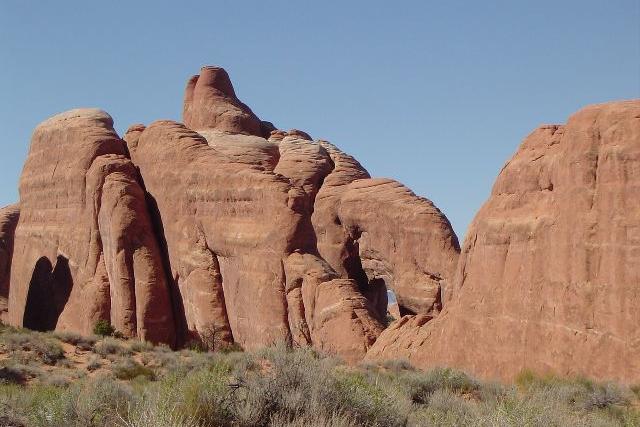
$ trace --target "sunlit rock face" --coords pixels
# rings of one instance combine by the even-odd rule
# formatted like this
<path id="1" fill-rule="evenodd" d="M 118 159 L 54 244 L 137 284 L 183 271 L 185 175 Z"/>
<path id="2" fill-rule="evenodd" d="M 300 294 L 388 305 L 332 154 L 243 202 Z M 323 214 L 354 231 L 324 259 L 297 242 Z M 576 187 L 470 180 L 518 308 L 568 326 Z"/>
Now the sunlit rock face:
<path id="1" fill-rule="evenodd" d="M 146 198 L 135 167 L 129 158 L 125 144 L 114 131 L 111 117 L 105 112 L 94 109 L 79 109 L 56 115 L 39 125 L 35 130 L 20 181 L 20 215 L 15 229 L 8 301 L 8 322 L 38 330 L 70 330 L 89 334 L 96 320 L 108 320 L 125 336 L 136 336 L 153 342 L 174 342 L 174 322 L 169 292 L 160 251 L 147 208 Z"/>
<path id="2" fill-rule="evenodd" d="M 326 141 L 315 140 L 302 130 L 278 130 L 270 123 L 259 119 L 237 96 L 227 73 L 220 67 L 206 67 L 188 81 L 184 101 L 184 123 L 164 120 L 131 126 L 122 140 L 114 131 L 111 116 L 99 110 L 85 109 L 66 112 L 44 122 L 35 130 L 20 184 L 20 207 L 0 212 L 0 279 L 8 307 L 7 319 L 14 324 L 41 330 L 71 330 L 88 333 L 97 320 L 108 320 L 125 335 L 181 346 L 213 334 L 222 346 L 234 342 L 246 348 L 262 347 L 283 341 L 294 345 L 311 346 L 353 361 L 362 359 L 381 333 L 387 320 L 387 289 L 393 289 L 398 298 L 397 313 L 437 315 L 442 306 L 441 289 L 452 281 L 459 252 L 457 239 L 444 215 L 431 203 L 393 180 L 372 178 L 355 159 Z"/>
<path id="3" fill-rule="evenodd" d="M 477 214 L 467 233 L 452 290 L 445 300 L 443 313 L 431 322 L 427 316 L 406 317 L 386 329 L 369 352 L 369 358 L 405 357 L 424 368 L 440 365 L 456 366 L 485 377 L 511 379 L 524 369 L 568 375 L 579 375 L 630 382 L 640 381 L 640 176 L 640 100 L 634 100 L 590 106 L 573 115 L 565 125 L 542 126 L 529 135 L 500 172 L 489 199 Z"/>

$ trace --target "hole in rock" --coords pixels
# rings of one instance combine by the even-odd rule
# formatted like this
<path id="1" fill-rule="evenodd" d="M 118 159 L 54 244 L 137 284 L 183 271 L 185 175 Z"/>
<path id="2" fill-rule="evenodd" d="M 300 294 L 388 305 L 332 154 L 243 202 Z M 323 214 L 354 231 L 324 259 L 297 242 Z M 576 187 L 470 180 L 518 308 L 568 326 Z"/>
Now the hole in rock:
<path id="1" fill-rule="evenodd" d="M 54 330 L 61 314 L 68 300 L 73 284 L 68 258 L 58 255 L 55 268 L 47 257 L 42 257 L 36 262 L 29 286 L 23 321 L 23 326 L 29 329 L 40 331 Z"/>
<path id="2" fill-rule="evenodd" d="M 400 307 L 397 300 L 395 293 L 391 290 L 387 290 L 387 303 L 386 314 L 387 322 L 389 323 L 400 318 L 401 316 Z"/>

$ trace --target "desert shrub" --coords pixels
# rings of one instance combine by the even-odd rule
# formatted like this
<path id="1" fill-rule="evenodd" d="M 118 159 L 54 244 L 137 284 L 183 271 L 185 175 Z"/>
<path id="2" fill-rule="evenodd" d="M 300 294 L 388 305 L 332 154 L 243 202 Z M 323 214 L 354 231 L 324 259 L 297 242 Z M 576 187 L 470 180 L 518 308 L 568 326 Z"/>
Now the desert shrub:
<path id="1" fill-rule="evenodd" d="M 586 395 L 582 401 L 582 404 L 586 410 L 602 409 L 609 408 L 616 405 L 620 405 L 624 406 L 629 404 L 630 400 L 629 394 L 616 385 L 609 383 L 606 384 L 594 386 Z"/>
<path id="2" fill-rule="evenodd" d="M 58 332 L 53 335 L 60 340 L 68 344 L 75 345 L 78 349 L 87 351 L 92 349 L 97 340 L 95 336 L 84 336 L 76 333 L 70 332 Z"/>
<path id="3" fill-rule="evenodd" d="M 74 407 L 75 417 L 80 422 L 79 425 L 94 426 L 114 426 L 121 417 L 125 415 L 128 407 L 136 401 L 131 388 L 107 377 L 101 377 L 78 384 L 75 388 L 74 395 L 77 396 Z"/>
<path id="4" fill-rule="evenodd" d="M 125 427 L 158 427 L 162 426 L 181 427 L 199 427 L 203 424 L 198 423 L 194 416 L 183 413 L 176 408 L 176 404 L 167 399 L 165 400 L 145 400 L 138 404 L 129 406 L 126 416 L 120 417 L 118 425 Z"/>
<path id="5" fill-rule="evenodd" d="M 130 354 L 130 350 L 123 346 L 121 342 L 112 338 L 106 337 L 96 343 L 93 347 L 93 351 L 101 356 L 105 358 L 109 355 L 125 355 Z"/>
<path id="6" fill-rule="evenodd" d="M 226 343 L 220 346 L 219 345 L 218 351 L 224 354 L 235 353 L 240 353 L 244 352 L 244 350 L 240 344 L 233 342 L 235 343 L 228 344 Z"/>
<path id="7" fill-rule="evenodd" d="M 74 366 L 73 362 L 65 358 L 63 359 L 59 359 L 55 364 L 55 366 L 69 369 L 73 368 Z"/>
<path id="8" fill-rule="evenodd" d="M 175 351 L 137 341 L 124 342 L 111 337 L 86 339 L 95 347 L 86 368 L 91 372 L 101 367 L 102 357 L 112 360 L 110 371 L 101 376 L 78 378 L 86 373 L 63 358 L 41 370 L 49 343 L 85 342 L 85 338 L 71 334 L 45 334 L 10 328 L 0 329 L 0 345 L 8 358 L 0 361 L 0 426 L 150 426 L 332 426 L 337 427 L 368 426 L 581 426 L 640 426 L 640 388 L 630 389 L 610 383 L 599 383 L 579 378 L 563 378 L 550 375 L 520 374 L 516 385 L 509 386 L 478 381 L 459 371 L 444 368 L 421 373 L 404 360 L 352 367 L 309 348 L 291 349 L 282 345 L 252 353 Z"/>
<path id="9" fill-rule="evenodd" d="M 43 382 L 44 384 L 53 386 L 58 387 L 64 387 L 69 386 L 70 382 L 69 378 L 56 374 L 51 374 L 53 375 L 48 375 L 44 377 Z"/>
<path id="10" fill-rule="evenodd" d="M 5 413 L 0 414 L 0 427 L 27 427 L 23 420 L 19 417 L 13 414 Z"/>
<path id="11" fill-rule="evenodd" d="M 25 382 L 29 377 L 29 372 L 28 368 L 21 365 L 15 365 L 11 366 L 6 366 L 0 367 L 0 384 L 20 384 Z"/>
<path id="12" fill-rule="evenodd" d="M 426 373 L 418 372 L 405 374 L 399 379 L 406 390 L 412 402 L 416 404 L 427 404 L 432 394 L 437 390 L 444 389 L 459 394 L 472 394 L 480 392 L 480 386 L 479 382 L 462 372 L 456 370 L 445 368 L 437 368 Z"/>
<path id="13" fill-rule="evenodd" d="M 379 426 L 401 426 L 406 424 L 406 419 L 408 414 L 404 413 L 395 405 L 397 396 L 392 396 L 387 392 L 388 388 L 374 382 L 368 380 L 366 376 L 358 371 L 339 374 L 337 384 L 340 406 L 343 411 L 352 415 L 356 421 L 364 425 Z"/>
<path id="14" fill-rule="evenodd" d="M 153 344 L 150 343 L 145 341 L 134 339 L 129 342 L 129 348 L 131 351 L 136 353 L 152 351 L 154 348 Z"/>
<path id="15" fill-rule="evenodd" d="M 387 360 L 383 362 L 382 366 L 387 369 L 395 373 L 403 371 L 414 371 L 415 369 L 408 360 L 404 359 L 395 359 L 393 360 Z"/>
<path id="16" fill-rule="evenodd" d="M 94 325 L 93 332 L 95 335 L 102 336 L 112 336 L 116 332 L 112 325 L 111 325 L 109 321 L 102 319 L 97 321 Z"/>
<path id="17" fill-rule="evenodd" d="M 10 351 L 30 351 L 37 355 L 40 360 L 46 364 L 53 365 L 59 360 L 65 357 L 63 349 L 59 343 L 46 334 L 31 332 L 11 332 L 0 335 L 0 340 L 5 347 Z"/>
<path id="18" fill-rule="evenodd" d="M 264 360 L 263 368 L 237 372 L 237 377 L 233 384 L 235 388 L 233 406 L 237 422 L 242 425 L 267 425 L 271 417 L 277 416 L 281 419 L 292 419 L 304 414 L 313 415 L 322 414 L 327 408 L 331 413 L 338 409 L 338 401 L 331 373 L 324 365 L 315 352 L 304 349 L 293 352 L 283 347 L 277 347 L 259 352 L 256 358 Z"/>
<path id="19" fill-rule="evenodd" d="M 408 425 L 413 426 L 435 425 L 440 426 L 453 426 L 480 425 L 477 415 L 476 405 L 448 389 L 444 388 L 436 390 L 432 393 L 428 404 L 419 406 L 417 410 L 413 411 L 409 416 Z"/>
<path id="20" fill-rule="evenodd" d="M 120 416 L 125 415 L 127 406 L 133 401 L 133 397 L 127 389 L 113 380 L 106 378 L 101 378 L 96 380 L 76 382 L 66 387 L 55 386 L 46 384 L 36 384 L 16 390 L 0 390 L 0 407 L 6 408 L 6 412 L 13 414 L 24 420 L 24 425 L 31 427 L 78 427 L 91 426 L 100 427 L 115 426 Z"/>
<path id="21" fill-rule="evenodd" d="M 308 415 L 304 414 L 294 419 L 289 419 L 283 415 L 278 413 L 273 415 L 269 421 L 269 426 L 288 427 L 358 427 L 362 425 L 358 423 L 349 416 L 345 414 L 335 414 L 325 415 L 321 414 L 317 415 Z"/>
<path id="22" fill-rule="evenodd" d="M 154 380 L 156 376 L 153 370 L 138 363 L 132 359 L 127 358 L 112 365 L 111 369 L 115 377 L 122 380 L 130 380 L 138 377 L 142 377 L 149 380 Z"/>
<path id="23" fill-rule="evenodd" d="M 96 370 L 100 368 L 102 366 L 98 357 L 92 356 L 89 360 L 87 364 L 86 369 L 91 372 Z"/>

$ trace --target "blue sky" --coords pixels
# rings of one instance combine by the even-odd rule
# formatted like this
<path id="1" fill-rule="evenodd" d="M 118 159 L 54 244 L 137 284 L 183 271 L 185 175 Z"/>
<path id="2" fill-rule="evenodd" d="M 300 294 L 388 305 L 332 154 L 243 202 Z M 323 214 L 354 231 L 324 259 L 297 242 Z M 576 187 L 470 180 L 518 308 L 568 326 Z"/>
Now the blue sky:
<path id="1" fill-rule="evenodd" d="M 76 107 L 99 107 L 111 113 L 120 134 L 131 124 L 165 118 L 180 120 L 183 91 L 187 78 L 206 64 L 222 65 L 229 71 L 239 97 L 261 117 L 284 129 L 297 128 L 331 141 L 358 158 L 374 176 L 394 177 L 437 204 L 450 219 L 461 240 L 468 224 L 489 193 L 496 174 L 524 137 L 540 124 L 564 122 L 570 114 L 587 104 L 640 97 L 640 1 L 437 1 L 287 1 L 188 1 L 43 1 L 1 0 L 0 9 L 0 206 L 18 200 L 17 185 L 33 128 L 50 115 Z"/>

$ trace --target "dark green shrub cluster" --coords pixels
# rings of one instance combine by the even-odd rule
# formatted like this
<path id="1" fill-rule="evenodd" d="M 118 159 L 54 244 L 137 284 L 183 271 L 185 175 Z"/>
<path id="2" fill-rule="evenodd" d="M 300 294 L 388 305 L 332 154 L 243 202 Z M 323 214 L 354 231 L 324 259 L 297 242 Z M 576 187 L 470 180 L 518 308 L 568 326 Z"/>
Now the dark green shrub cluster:
<path id="1" fill-rule="evenodd" d="M 154 380 L 156 377 L 155 372 L 151 369 L 142 365 L 131 359 L 125 359 L 116 363 L 112 367 L 112 371 L 116 378 L 123 380 L 131 380 L 137 378 L 143 378 L 149 380 Z"/>
<path id="2" fill-rule="evenodd" d="M 100 336 L 113 336 L 116 332 L 112 325 L 107 320 L 101 319 L 96 322 L 93 329 L 93 334 Z"/>

